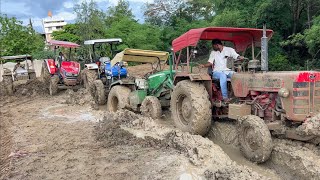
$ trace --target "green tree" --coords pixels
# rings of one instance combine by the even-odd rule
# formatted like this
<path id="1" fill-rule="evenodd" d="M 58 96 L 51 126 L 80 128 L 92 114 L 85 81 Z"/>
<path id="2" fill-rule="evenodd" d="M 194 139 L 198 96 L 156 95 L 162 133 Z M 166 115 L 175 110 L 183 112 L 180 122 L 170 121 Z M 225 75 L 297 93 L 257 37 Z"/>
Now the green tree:
<path id="1" fill-rule="evenodd" d="M 15 18 L 10 18 L 5 15 L 1 15 L 3 16 L 0 16 L 0 33 L 1 55 L 8 55 L 27 54 L 31 54 L 44 48 L 44 39 L 38 34 L 33 30 L 31 26 L 23 26 L 21 21 L 19 21 Z"/>
<path id="2" fill-rule="evenodd" d="M 72 42 L 81 43 L 78 31 L 78 25 L 76 24 L 69 24 L 65 26 L 64 26 L 62 30 L 60 31 L 54 31 L 52 34 L 54 39 L 57 40 L 67 41 Z"/>
<path id="3" fill-rule="evenodd" d="M 125 0 L 119 0 L 117 5 L 114 7 L 109 7 L 107 11 L 107 15 L 106 20 L 107 25 L 109 26 L 113 23 L 122 19 L 123 18 L 128 18 L 133 20 L 134 18 L 134 16 L 131 9 L 129 7 L 129 2 Z"/>

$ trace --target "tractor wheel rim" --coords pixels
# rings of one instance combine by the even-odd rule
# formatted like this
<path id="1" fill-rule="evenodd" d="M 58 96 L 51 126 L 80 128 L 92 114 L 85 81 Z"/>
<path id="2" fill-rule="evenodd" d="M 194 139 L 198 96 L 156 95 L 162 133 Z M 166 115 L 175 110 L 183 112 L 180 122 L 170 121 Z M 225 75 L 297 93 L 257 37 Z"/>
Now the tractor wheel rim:
<path id="1" fill-rule="evenodd" d="M 247 147 L 249 147 L 253 150 L 255 151 L 256 150 L 259 148 L 259 144 L 256 132 L 255 133 L 254 128 L 250 127 L 247 127 L 244 131 L 243 138 L 244 136 L 245 142 L 247 145 Z"/>
<path id="2" fill-rule="evenodd" d="M 184 95 L 182 95 L 178 97 L 177 105 L 176 108 L 177 106 L 177 111 L 178 117 L 180 121 L 181 122 L 185 125 L 188 125 L 190 121 L 191 111 L 191 107 L 189 99 Z"/>
<path id="3" fill-rule="evenodd" d="M 189 119 L 191 115 L 191 104 L 188 98 L 184 98 L 182 102 L 182 114 L 185 119 Z"/>

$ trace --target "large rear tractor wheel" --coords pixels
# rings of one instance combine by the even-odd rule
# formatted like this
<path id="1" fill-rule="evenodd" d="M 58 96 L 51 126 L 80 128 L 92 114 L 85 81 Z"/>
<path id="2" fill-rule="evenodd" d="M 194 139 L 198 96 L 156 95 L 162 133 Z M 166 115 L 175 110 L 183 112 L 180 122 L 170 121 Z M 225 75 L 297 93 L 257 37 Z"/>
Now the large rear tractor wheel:
<path id="1" fill-rule="evenodd" d="M 153 119 L 157 119 L 161 117 L 162 114 L 162 110 L 160 102 L 157 97 L 151 96 L 147 96 L 142 102 L 140 109 L 142 114 L 143 115 L 148 117 L 152 117 Z"/>
<path id="2" fill-rule="evenodd" d="M 51 75 L 49 71 L 45 62 L 43 62 L 42 65 L 41 74 L 41 78 L 44 83 L 48 85 L 49 85 L 51 77 Z"/>
<path id="3" fill-rule="evenodd" d="M 211 115 L 212 117 L 211 108 L 211 104 L 209 100 L 209 96 L 203 84 L 196 82 L 192 82 L 188 80 L 183 80 L 177 84 L 173 91 L 171 99 L 171 110 L 173 119 L 176 126 L 183 131 L 189 132 L 193 134 L 205 135 L 209 130 L 211 126 Z"/>
<path id="4" fill-rule="evenodd" d="M 108 95 L 107 106 L 107 110 L 111 112 L 115 112 L 121 109 L 123 109 L 127 106 L 129 105 L 129 100 L 128 98 L 131 91 L 129 88 L 121 85 L 120 85 L 113 86 Z"/>
<path id="5" fill-rule="evenodd" d="M 3 78 L 3 82 L 6 92 L 7 95 L 13 95 L 13 80 L 11 75 L 4 75 Z"/>
<path id="6" fill-rule="evenodd" d="M 248 115 L 241 118 L 240 117 L 239 137 L 240 149 L 244 156 L 251 161 L 258 163 L 260 163 L 264 162 L 269 159 L 270 156 L 273 148 L 271 136 L 270 132 L 267 126 L 263 120 L 260 117 L 252 115 Z"/>
<path id="7" fill-rule="evenodd" d="M 94 81 L 98 79 L 98 74 L 97 70 L 93 70 L 85 69 L 83 72 L 83 80 L 84 86 L 88 91 L 89 89 L 89 91 L 93 98 L 94 96 L 94 91 L 93 93 L 94 87 Z"/>
<path id="8" fill-rule="evenodd" d="M 96 104 L 101 105 L 105 104 L 106 102 L 105 89 L 104 85 L 101 80 L 95 80 L 93 84 L 93 92 L 94 96 L 93 96 L 96 103 Z"/>
<path id="9" fill-rule="evenodd" d="M 53 75 L 55 76 L 51 77 L 49 85 L 49 91 L 50 95 L 56 95 L 58 92 L 58 85 L 59 79 L 58 75 Z"/>

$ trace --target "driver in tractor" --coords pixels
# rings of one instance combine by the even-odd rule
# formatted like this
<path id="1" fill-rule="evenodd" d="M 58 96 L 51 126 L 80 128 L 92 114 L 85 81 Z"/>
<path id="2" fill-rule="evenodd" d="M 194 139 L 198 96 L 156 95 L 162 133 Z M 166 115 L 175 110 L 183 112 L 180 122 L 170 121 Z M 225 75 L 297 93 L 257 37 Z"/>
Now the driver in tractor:
<path id="1" fill-rule="evenodd" d="M 222 41 L 219 39 L 213 39 L 212 42 L 213 51 L 211 53 L 209 57 L 208 63 L 204 64 L 202 64 L 198 67 L 202 68 L 207 67 L 207 68 L 212 67 L 213 71 L 212 76 L 212 78 L 219 80 L 223 99 L 225 102 L 229 102 L 231 100 L 228 98 L 227 79 L 231 78 L 234 72 L 231 69 L 227 68 L 227 59 L 230 57 L 234 58 L 232 59 L 243 60 L 244 58 L 245 57 L 239 55 L 233 48 L 229 47 L 223 46 Z"/>
<path id="2" fill-rule="evenodd" d="M 14 75 L 14 79 L 16 80 L 17 74 L 17 69 L 20 68 L 25 69 L 25 66 L 23 65 L 18 61 L 16 65 L 14 67 L 13 71 Z"/>

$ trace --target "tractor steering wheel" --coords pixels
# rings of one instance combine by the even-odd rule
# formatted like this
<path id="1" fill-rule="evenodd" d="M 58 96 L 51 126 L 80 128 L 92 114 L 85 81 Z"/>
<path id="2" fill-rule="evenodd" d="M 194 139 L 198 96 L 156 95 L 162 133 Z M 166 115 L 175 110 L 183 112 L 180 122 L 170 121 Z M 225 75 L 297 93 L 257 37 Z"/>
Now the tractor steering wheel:
<path id="1" fill-rule="evenodd" d="M 248 58 L 244 58 L 243 60 L 238 59 L 234 60 L 233 67 L 235 71 L 240 69 L 240 71 L 244 71 L 245 68 L 247 63 L 248 63 L 249 59 Z"/>

